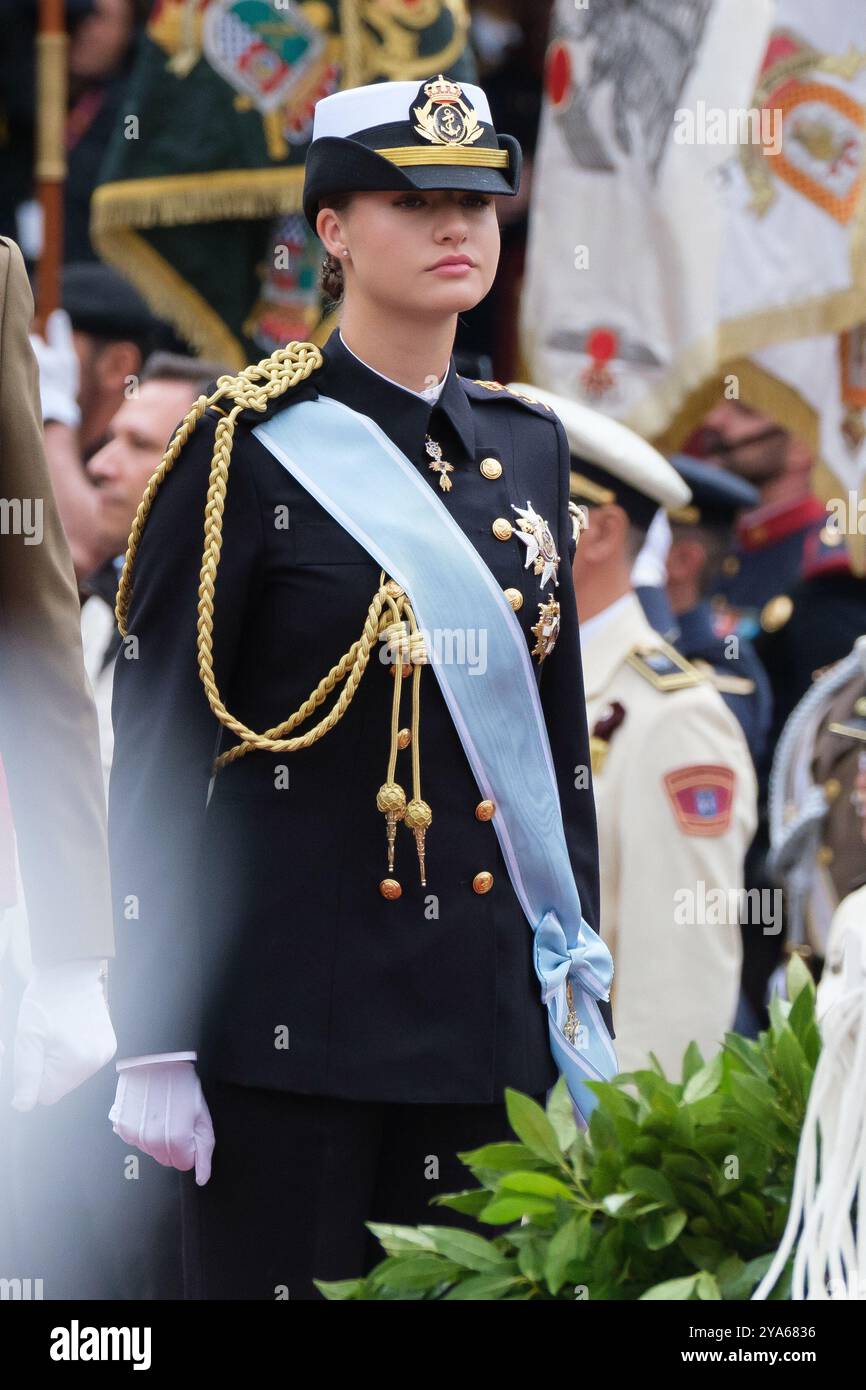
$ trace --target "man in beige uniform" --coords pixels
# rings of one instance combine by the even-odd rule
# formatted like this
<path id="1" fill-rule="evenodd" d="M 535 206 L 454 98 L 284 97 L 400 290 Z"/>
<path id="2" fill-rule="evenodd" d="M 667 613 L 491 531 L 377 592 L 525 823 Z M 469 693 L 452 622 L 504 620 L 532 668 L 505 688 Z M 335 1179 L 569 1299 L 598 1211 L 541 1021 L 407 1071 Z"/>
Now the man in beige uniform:
<path id="1" fill-rule="evenodd" d="M 115 1053 L 116 1043 L 102 988 L 103 961 L 114 955 L 103 786 L 100 775 L 96 714 L 82 663 L 79 607 L 68 545 L 60 523 L 45 460 L 36 363 L 28 338 L 34 304 L 20 251 L 13 241 L 0 237 L 0 494 L 4 500 L 0 531 L 0 751 L 6 774 L 26 903 L 34 970 L 19 1007 L 11 1065 L 14 1107 L 21 1110 L 56 1102 L 98 1071 Z"/>
<path id="2" fill-rule="evenodd" d="M 669 1077 L 679 1080 L 683 1052 L 693 1038 L 707 1058 L 714 1054 L 735 1017 L 741 966 L 741 939 L 738 921 L 745 855 L 756 826 L 756 780 L 742 729 L 710 682 L 651 629 L 629 581 L 632 565 L 658 506 L 679 507 L 689 501 L 689 489 L 669 463 L 646 442 L 611 419 L 534 387 L 528 388 L 559 413 L 571 445 L 573 510 L 586 525 L 574 562 L 600 849 L 602 930 L 615 958 L 612 1002 L 617 1032 L 616 1049 L 622 1071 L 646 1067 L 653 1051 Z"/>

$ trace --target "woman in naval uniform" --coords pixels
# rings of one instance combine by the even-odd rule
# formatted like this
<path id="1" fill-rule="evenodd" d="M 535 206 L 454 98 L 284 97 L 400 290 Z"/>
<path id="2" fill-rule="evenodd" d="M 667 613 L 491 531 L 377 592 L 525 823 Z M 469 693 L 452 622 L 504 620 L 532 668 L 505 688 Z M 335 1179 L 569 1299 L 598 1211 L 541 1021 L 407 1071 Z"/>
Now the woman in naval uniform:
<path id="1" fill-rule="evenodd" d="M 388 82 L 341 92 L 318 103 L 305 174 L 304 213 L 326 246 L 325 288 L 342 295 L 341 322 L 321 349 L 297 342 L 202 397 L 178 430 L 139 507 L 117 602 L 123 640 L 114 683 L 115 757 L 110 790 L 110 836 L 118 945 L 111 996 L 119 1041 L 114 1132 L 163 1163 L 196 1174 L 183 1180 L 185 1284 L 189 1298 L 316 1298 L 312 1280 L 356 1277 L 383 1254 L 362 1223 L 429 1221 L 431 1197 L 467 1185 L 455 1152 L 509 1137 L 502 1091 L 513 1086 L 543 1102 L 569 1048 L 609 1047 L 608 953 L 597 937 L 597 846 L 571 563 L 568 444 L 556 415 L 531 399 L 457 375 L 452 349 L 458 316 L 490 291 L 500 248 L 495 196 L 518 193 L 520 146 L 494 130 L 483 90 L 439 77 L 423 83 Z"/>

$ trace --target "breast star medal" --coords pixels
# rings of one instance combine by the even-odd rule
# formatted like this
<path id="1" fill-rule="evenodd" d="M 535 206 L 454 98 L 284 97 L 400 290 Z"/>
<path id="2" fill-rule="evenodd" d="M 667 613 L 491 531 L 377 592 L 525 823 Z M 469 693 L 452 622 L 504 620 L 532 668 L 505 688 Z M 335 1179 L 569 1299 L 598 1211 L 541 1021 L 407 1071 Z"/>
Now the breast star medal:
<path id="1" fill-rule="evenodd" d="M 553 649 L 559 634 L 560 626 L 560 606 L 557 600 L 551 598 L 546 603 L 539 603 L 539 620 L 530 630 L 537 639 L 532 655 L 538 658 L 539 664 L 548 656 Z"/>
<path id="2" fill-rule="evenodd" d="M 557 571 L 560 560 L 549 525 L 544 519 L 535 512 L 529 500 L 525 509 L 512 504 L 512 508 L 518 515 L 518 529 L 515 533 L 516 538 L 525 543 L 527 547 L 526 569 L 533 564 L 535 574 L 541 576 L 540 585 L 543 589 L 552 577 L 554 584 L 558 585 Z"/>
<path id="3" fill-rule="evenodd" d="M 451 491 L 452 483 L 448 475 L 453 470 L 453 465 L 445 460 L 442 456 L 442 447 L 428 435 L 425 438 L 426 453 L 432 458 L 428 468 L 439 475 L 439 486 L 444 491 Z"/>

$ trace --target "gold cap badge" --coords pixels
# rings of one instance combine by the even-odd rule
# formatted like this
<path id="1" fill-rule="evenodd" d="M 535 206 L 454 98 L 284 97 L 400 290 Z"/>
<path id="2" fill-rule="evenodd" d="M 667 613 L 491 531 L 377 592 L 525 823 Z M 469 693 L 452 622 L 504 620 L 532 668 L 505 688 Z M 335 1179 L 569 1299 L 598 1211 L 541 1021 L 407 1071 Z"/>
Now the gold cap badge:
<path id="1" fill-rule="evenodd" d="M 479 122 L 474 109 L 464 96 L 459 84 L 447 79 L 440 73 L 436 79 L 423 85 L 423 92 L 427 99 L 424 105 L 412 107 L 412 113 L 416 119 L 415 132 L 424 139 L 438 145 L 459 145 L 472 144 L 484 134 L 484 128 Z"/>

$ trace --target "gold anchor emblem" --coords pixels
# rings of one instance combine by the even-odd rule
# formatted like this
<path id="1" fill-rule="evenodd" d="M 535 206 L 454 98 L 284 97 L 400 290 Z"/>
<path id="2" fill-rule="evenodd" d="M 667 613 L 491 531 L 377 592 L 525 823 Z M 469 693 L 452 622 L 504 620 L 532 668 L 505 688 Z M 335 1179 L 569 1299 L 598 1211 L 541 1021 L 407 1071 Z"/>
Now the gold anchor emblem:
<path id="1" fill-rule="evenodd" d="M 484 128 L 478 121 L 476 113 L 463 95 L 460 85 L 439 74 L 436 80 L 424 84 L 423 90 L 427 100 L 423 106 L 412 107 L 412 112 L 416 119 L 415 132 L 423 138 L 437 145 L 473 144 L 484 134 Z"/>

